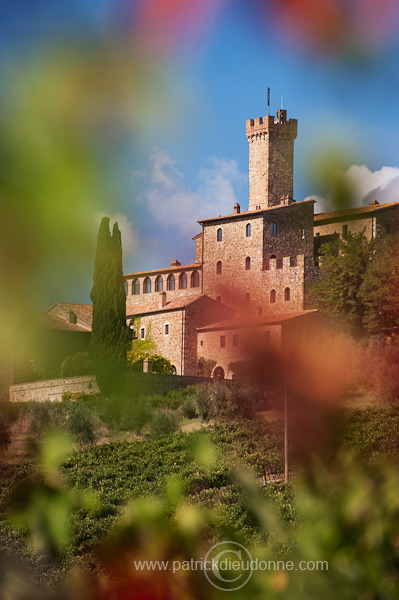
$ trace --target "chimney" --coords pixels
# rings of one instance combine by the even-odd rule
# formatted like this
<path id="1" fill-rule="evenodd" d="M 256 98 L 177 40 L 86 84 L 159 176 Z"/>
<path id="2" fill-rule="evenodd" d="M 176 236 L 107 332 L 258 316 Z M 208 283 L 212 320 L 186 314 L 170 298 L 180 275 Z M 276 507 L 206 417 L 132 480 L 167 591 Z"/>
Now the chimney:
<path id="1" fill-rule="evenodd" d="M 234 214 L 240 214 L 240 205 L 239 203 L 235 203 L 233 209 L 234 207 Z"/>
<path id="2" fill-rule="evenodd" d="M 69 323 L 72 324 L 76 324 L 77 322 L 77 318 L 73 310 L 70 310 L 69 313 Z"/>
<path id="3" fill-rule="evenodd" d="M 161 291 L 159 295 L 159 308 L 163 308 L 166 304 L 166 293 L 165 291 Z"/>

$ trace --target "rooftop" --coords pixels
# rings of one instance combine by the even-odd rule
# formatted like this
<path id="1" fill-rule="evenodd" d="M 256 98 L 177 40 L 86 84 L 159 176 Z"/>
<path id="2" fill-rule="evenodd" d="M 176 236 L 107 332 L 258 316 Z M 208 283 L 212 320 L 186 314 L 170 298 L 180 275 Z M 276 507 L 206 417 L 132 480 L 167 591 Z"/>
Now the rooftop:
<path id="1" fill-rule="evenodd" d="M 306 203 L 312 202 L 313 203 L 316 201 L 312 199 L 308 199 L 297 202 L 294 199 L 292 204 L 281 204 L 274 206 L 269 207 L 265 209 L 260 210 L 246 211 L 225 215 L 208 219 L 204 219 L 197 222 L 200 224 L 210 222 L 227 219 L 236 218 L 248 217 L 260 215 L 263 215 L 271 211 L 279 210 L 285 208 L 288 206 L 300 206 Z"/>
<path id="2" fill-rule="evenodd" d="M 347 209 L 316 214 L 314 218 L 316 223 L 318 222 L 326 220 L 342 218 L 354 216 L 362 216 L 369 213 L 374 213 L 378 211 L 385 210 L 393 207 L 399 205 L 399 202 L 392 203 L 378 204 L 373 204 L 361 207 Z"/>
<path id="3" fill-rule="evenodd" d="M 266 325 L 277 325 L 287 321 L 296 319 L 313 314 L 322 314 L 316 309 L 287 313 L 271 314 L 257 317 L 237 318 L 229 319 L 202 327 L 197 330 L 199 332 L 224 329 L 232 329 Z"/>

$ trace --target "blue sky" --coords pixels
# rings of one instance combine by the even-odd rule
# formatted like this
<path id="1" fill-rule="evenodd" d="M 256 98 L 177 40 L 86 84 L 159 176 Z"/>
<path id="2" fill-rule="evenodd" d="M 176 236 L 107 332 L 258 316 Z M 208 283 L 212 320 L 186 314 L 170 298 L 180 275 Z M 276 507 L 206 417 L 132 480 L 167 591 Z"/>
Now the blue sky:
<path id="1" fill-rule="evenodd" d="M 133 140 L 118 150 L 118 180 L 114 201 L 106 211 L 120 222 L 123 235 L 125 272 L 162 267 L 175 258 L 190 263 L 195 255 L 191 237 L 200 230 L 195 220 L 230 212 L 235 200 L 245 209 L 247 205 L 248 185 L 247 181 L 248 153 L 244 120 L 267 114 L 266 89 L 271 87 L 272 111 L 279 107 L 281 95 L 290 117 L 299 119 L 298 136 L 295 147 L 295 199 L 327 194 L 327 187 L 314 177 L 318 159 L 332 149 L 342 170 L 354 165 L 365 165 L 349 172 L 360 184 L 357 203 L 365 202 L 370 193 L 385 201 L 399 201 L 399 69 L 397 65 L 399 45 L 393 34 L 377 45 L 364 43 L 361 54 L 340 50 L 327 54 L 308 50 L 275 33 L 272 24 L 255 14 L 255 3 L 238 0 L 226 4 L 221 12 L 204 27 L 180 40 L 157 61 L 152 94 L 147 95 L 147 105 Z M 100 37 L 124 28 L 127 2 L 76 0 L 64 4 L 43 0 L 30 4 L 22 0 L 14 1 L 0 8 L 0 43 L 3 55 L 10 57 L 22 69 L 27 57 L 44 45 L 77 36 Z M 87 284 L 71 291 L 70 301 L 87 301 L 92 279 L 88 273 Z"/>

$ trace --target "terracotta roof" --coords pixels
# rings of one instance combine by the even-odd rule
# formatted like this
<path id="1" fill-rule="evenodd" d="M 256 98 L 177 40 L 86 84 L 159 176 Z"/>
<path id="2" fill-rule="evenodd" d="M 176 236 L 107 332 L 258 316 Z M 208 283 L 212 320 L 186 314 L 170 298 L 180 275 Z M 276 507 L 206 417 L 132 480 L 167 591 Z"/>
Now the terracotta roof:
<path id="1" fill-rule="evenodd" d="M 79 332 L 90 333 L 89 329 L 79 326 L 78 324 L 70 323 L 67 321 L 56 316 L 44 313 L 39 318 L 41 323 L 45 328 L 49 329 L 69 331 L 74 331 Z"/>
<path id="2" fill-rule="evenodd" d="M 202 231 L 193 237 L 191 238 L 194 240 L 195 240 L 202 236 Z"/>
<path id="3" fill-rule="evenodd" d="M 341 218 L 360 215 L 359 216 L 366 214 L 372 213 L 390 208 L 399 205 L 399 202 L 390 203 L 371 205 L 337 211 L 333 211 L 324 213 L 316 214 L 314 218 L 315 222 L 321 221 Z"/>
<path id="4" fill-rule="evenodd" d="M 283 208 L 287 208 L 287 206 L 297 206 L 305 203 L 310 202 L 314 203 L 316 201 L 312 199 L 304 200 L 298 202 L 293 200 L 293 204 L 288 205 L 284 204 L 281 204 L 264 209 L 260 210 L 248 211 L 243 211 L 239 213 L 235 213 L 207 219 L 200 220 L 198 223 L 203 223 L 221 220 L 225 219 L 245 217 L 249 216 L 262 214 L 266 213 L 270 211 L 278 210 Z"/>
<path id="5" fill-rule="evenodd" d="M 171 271 L 182 271 L 192 269 L 201 269 L 201 263 L 196 263 L 188 265 L 172 266 L 152 270 L 146 271 L 136 272 L 123 275 L 125 278 L 149 274 L 162 273 L 167 273 Z"/>
<path id="6" fill-rule="evenodd" d="M 222 329 L 230 329 L 267 325 L 277 325 L 287 321 L 300 318 L 312 314 L 322 314 L 316 309 L 312 309 L 303 311 L 263 315 L 265 316 L 242 318 L 235 318 L 222 321 L 202 327 L 196 330 L 199 332 Z"/>
<path id="7" fill-rule="evenodd" d="M 62 307 L 67 311 L 73 311 L 76 315 L 78 317 L 85 321 L 90 325 L 92 324 L 93 305 L 89 304 L 85 304 L 65 303 L 58 303 L 58 305 Z"/>
<path id="8" fill-rule="evenodd" d="M 217 301 L 204 294 L 199 293 L 199 294 L 191 296 L 182 296 L 168 302 L 162 307 L 159 306 L 159 301 L 155 300 L 147 303 L 141 306 L 140 305 L 127 307 L 127 316 L 131 317 L 131 316 L 147 314 L 159 312 L 165 312 L 183 309 L 184 308 L 200 299 L 205 298 L 213 302 Z"/>

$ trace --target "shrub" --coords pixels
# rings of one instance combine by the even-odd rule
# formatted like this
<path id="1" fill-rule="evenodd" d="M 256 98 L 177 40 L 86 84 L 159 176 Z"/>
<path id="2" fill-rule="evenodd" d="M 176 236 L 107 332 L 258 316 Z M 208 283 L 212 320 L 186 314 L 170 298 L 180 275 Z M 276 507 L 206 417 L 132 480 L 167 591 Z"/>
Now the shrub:
<path id="1" fill-rule="evenodd" d="M 169 411 L 162 409 L 160 409 L 154 412 L 150 424 L 150 434 L 155 437 L 157 437 L 174 433 L 179 429 L 180 418 L 177 412 L 173 411 Z"/>
<path id="2" fill-rule="evenodd" d="M 198 412 L 202 419 L 206 421 L 211 418 L 218 419 L 253 419 L 260 406 L 262 399 L 259 392 L 256 387 L 248 384 L 240 384 L 228 382 L 213 382 L 208 384 L 204 384 L 196 387 L 195 398 Z"/>
<path id="3" fill-rule="evenodd" d="M 80 352 L 72 355 L 68 355 L 64 360 L 61 365 L 60 369 L 60 373 L 61 377 L 69 377 L 78 376 L 89 375 L 94 373 L 94 368 L 93 363 L 90 357 L 88 352 Z"/>
<path id="4" fill-rule="evenodd" d="M 183 416 L 189 419 L 193 419 L 197 417 L 199 415 L 198 414 L 194 400 L 191 398 L 187 398 L 183 404 L 181 408 Z"/>
<path id="5" fill-rule="evenodd" d="M 87 444 L 91 444 L 95 442 L 97 438 L 97 431 L 99 424 L 98 420 L 91 410 L 88 407 L 81 403 L 72 403 L 63 408 L 59 424 L 61 427 L 69 432 L 76 442 L 83 446 Z"/>

